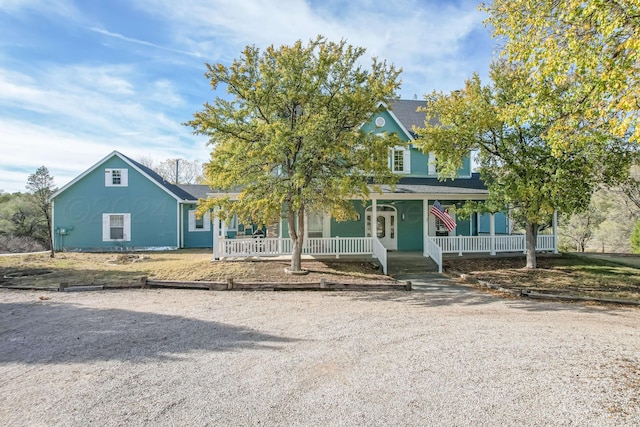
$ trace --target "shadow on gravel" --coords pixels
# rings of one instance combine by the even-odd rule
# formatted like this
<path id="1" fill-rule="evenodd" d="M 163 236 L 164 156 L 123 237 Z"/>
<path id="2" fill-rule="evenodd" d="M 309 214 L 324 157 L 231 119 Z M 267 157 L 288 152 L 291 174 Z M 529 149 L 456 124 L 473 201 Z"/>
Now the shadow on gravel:
<path id="1" fill-rule="evenodd" d="M 91 309 L 68 304 L 40 303 L 0 303 L 0 364 L 16 362 L 25 363 L 78 363 L 111 360 L 142 362 L 152 359 L 161 360 L 179 360 L 183 354 L 198 350 L 218 352 L 240 349 L 281 349 L 277 344 L 299 341 L 295 339 L 266 334 L 251 329 L 210 321 L 205 321 L 176 316 L 115 309 Z"/>

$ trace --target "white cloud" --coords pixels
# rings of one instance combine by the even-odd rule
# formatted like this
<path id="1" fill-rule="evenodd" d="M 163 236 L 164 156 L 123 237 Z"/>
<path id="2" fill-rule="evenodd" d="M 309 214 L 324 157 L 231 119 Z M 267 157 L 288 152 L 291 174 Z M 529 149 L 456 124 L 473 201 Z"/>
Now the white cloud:
<path id="1" fill-rule="evenodd" d="M 187 50 L 174 49 L 170 47 L 163 46 L 147 41 L 129 37 L 123 35 L 118 33 L 114 33 L 107 30 L 95 27 L 90 27 L 89 30 L 103 35 L 129 42 L 168 51 L 187 55 L 197 57 L 202 57 L 202 55 L 196 52 L 187 51 Z"/>
<path id="2" fill-rule="evenodd" d="M 227 62 L 239 56 L 245 45 L 254 44 L 261 48 L 315 38 L 319 33 L 333 40 L 345 39 L 351 44 L 367 48 L 367 56 L 376 56 L 403 68 L 403 97 L 412 98 L 434 90 L 450 90 L 461 86 L 474 69 L 470 59 L 460 54 L 466 38 L 482 27 L 482 14 L 476 10 L 476 1 L 465 0 L 455 3 L 412 0 L 394 2 L 323 0 L 140 0 L 121 7 L 137 7 L 163 25 L 163 38 L 145 40 L 149 36 L 131 36 L 124 24 L 112 30 L 97 18 L 110 19 L 106 15 L 88 19 L 71 0 L 0 0 L 0 12 L 20 19 L 28 14 L 40 14 L 58 25 L 63 24 L 72 30 L 83 29 L 92 41 L 96 37 L 110 47 L 103 61 L 84 62 L 81 54 L 74 56 L 63 50 L 59 60 L 50 55 L 45 63 L 36 56 L 20 58 L 10 49 L 0 51 L 0 144 L 4 151 L 0 159 L 0 189 L 22 192 L 28 175 L 44 164 L 49 168 L 59 187 L 115 149 L 133 158 L 152 157 L 156 162 L 177 157 L 206 162 L 209 152 L 202 137 L 196 137 L 180 122 L 188 120 L 204 99 L 215 95 L 200 89 L 196 81 L 206 88 L 203 62 Z M 131 61 L 133 54 L 148 61 Z M 127 55 L 120 55 L 127 46 L 131 48 Z"/>
<path id="3" fill-rule="evenodd" d="M 357 1 L 340 4 L 333 2 L 318 2 L 317 8 L 302 0 L 281 1 L 185 0 L 178 6 L 171 0 L 141 0 L 135 3 L 149 14 L 172 22 L 177 42 L 203 53 L 209 62 L 229 61 L 238 56 L 245 45 L 254 44 L 263 48 L 269 45 L 289 44 L 298 39 L 306 40 L 322 34 L 333 40 L 346 38 L 350 44 L 366 47 L 368 55 L 386 59 L 408 72 L 404 77 L 406 89 L 411 93 L 420 89 L 421 94 L 436 89 L 451 89 L 461 86 L 465 77 L 469 77 L 473 71 L 461 55 L 462 41 L 473 31 L 483 27 L 482 18 L 475 1 L 465 1 L 461 3 L 412 1 L 382 3 L 366 1 Z M 212 46 L 211 39 L 219 40 L 221 45 Z M 421 76 L 418 82 L 414 76 Z"/>
<path id="4" fill-rule="evenodd" d="M 136 72 L 127 67 L 110 67 L 69 66 L 56 67 L 31 75 L 0 69 L 0 113 L 1 145 L 12 149 L 4 149 L 0 161 L 0 171 L 12 171 L 11 175 L 3 172 L 0 188 L 6 191 L 23 191 L 27 176 L 39 166 L 47 165 L 59 185 L 68 181 L 115 148 L 130 156 L 150 156 L 159 161 L 172 157 L 181 157 L 205 162 L 208 156 L 203 139 L 196 137 L 173 116 L 175 105 L 184 106 L 184 102 L 170 82 L 161 79 L 149 82 L 136 78 Z M 16 173 L 15 165 L 19 165 L 23 170 Z M 163 110 L 163 104 L 169 109 Z"/>

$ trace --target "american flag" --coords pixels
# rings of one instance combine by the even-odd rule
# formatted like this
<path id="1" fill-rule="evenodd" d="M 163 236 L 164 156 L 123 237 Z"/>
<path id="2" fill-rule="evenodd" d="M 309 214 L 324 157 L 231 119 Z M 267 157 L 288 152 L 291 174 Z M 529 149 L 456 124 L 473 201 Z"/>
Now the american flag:
<path id="1" fill-rule="evenodd" d="M 437 199 L 433 205 L 430 211 L 433 215 L 439 219 L 445 226 L 449 232 L 453 230 L 457 225 L 453 218 L 451 217 Z"/>

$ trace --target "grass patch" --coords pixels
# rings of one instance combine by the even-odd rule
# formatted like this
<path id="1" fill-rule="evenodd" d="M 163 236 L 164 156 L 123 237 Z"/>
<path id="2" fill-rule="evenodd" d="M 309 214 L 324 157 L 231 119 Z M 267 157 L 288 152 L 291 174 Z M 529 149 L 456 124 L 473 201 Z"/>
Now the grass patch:
<path id="1" fill-rule="evenodd" d="M 510 257 L 451 259 L 445 262 L 445 269 L 468 274 L 478 279 L 500 285 L 506 288 L 526 289 L 531 291 L 559 293 L 576 296 L 584 297 L 631 300 L 640 302 L 640 269 L 603 259 L 565 254 L 561 256 L 538 256 L 538 268 L 534 270 L 526 269 L 524 256 Z"/>
<path id="2" fill-rule="evenodd" d="M 15 286 L 57 287 L 61 282 L 70 286 L 79 285 L 123 285 L 139 283 L 142 277 L 159 280 L 210 281 L 224 281 L 230 277 L 237 281 L 293 283 L 298 282 L 319 282 L 321 277 L 331 281 L 357 283 L 392 283 L 392 279 L 375 270 L 369 262 L 323 261 L 313 260 L 303 261 L 303 268 L 310 270 L 310 274 L 302 277 L 287 275 L 284 270 L 289 265 L 289 261 L 227 261 L 211 262 L 211 251 L 182 250 L 175 251 L 127 254 L 111 253 L 59 253 L 52 259 L 46 254 L 39 254 L 11 257 L 0 257 L 0 285 Z"/>

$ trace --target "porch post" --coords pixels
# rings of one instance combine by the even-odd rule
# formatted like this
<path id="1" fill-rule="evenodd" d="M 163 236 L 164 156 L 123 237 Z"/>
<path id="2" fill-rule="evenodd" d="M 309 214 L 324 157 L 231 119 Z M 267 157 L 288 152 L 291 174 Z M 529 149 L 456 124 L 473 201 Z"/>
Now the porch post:
<path id="1" fill-rule="evenodd" d="M 377 199 L 373 198 L 372 199 L 372 205 L 371 226 L 371 231 L 372 243 L 373 239 L 377 238 Z M 365 216 L 365 228 L 366 226 L 366 214 Z M 373 247 L 373 243 L 372 244 L 372 249 Z M 365 233 L 366 235 L 366 230 Z"/>
<path id="2" fill-rule="evenodd" d="M 220 257 L 219 250 L 219 233 L 220 229 L 219 224 L 220 223 L 217 212 L 218 212 L 217 207 L 213 212 L 213 259 L 218 261 Z"/>
<path id="3" fill-rule="evenodd" d="M 424 198 L 423 203 L 423 255 L 426 256 L 427 241 L 429 234 L 429 200 Z"/>
<path id="4" fill-rule="evenodd" d="M 553 217 L 553 232 L 554 250 L 554 254 L 558 254 L 558 219 L 557 210 L 554 210 Z"/>
<path id="5" fill-rule="evenodd" d="M 491 250 L 490 255 L 496 255 L 496 252 L 495 247 L 496 249 L 495 240 L 495 218 L 494 213 L 490 213 L 490 241 L 491 247 L 490 245 Z"/>
<path id="6" fill-rule="evenodd" d="M 284 218 L 280 217 L 279 222 L 278 249 L 277 247 L 278 253 L 278 255 L 282 255 L 283 249 L 283 241 L 282 243 L 283 235 L 283 219 Z"/>

